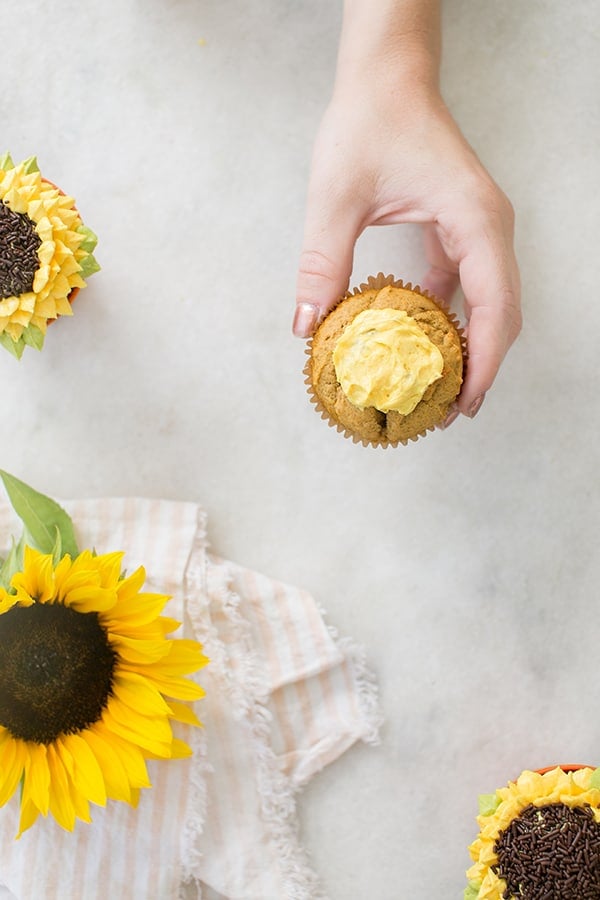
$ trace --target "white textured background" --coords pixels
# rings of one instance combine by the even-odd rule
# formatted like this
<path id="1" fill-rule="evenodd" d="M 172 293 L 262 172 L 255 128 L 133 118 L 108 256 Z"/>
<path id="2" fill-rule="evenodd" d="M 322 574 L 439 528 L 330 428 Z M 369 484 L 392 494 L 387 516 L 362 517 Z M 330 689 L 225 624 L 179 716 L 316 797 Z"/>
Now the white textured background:
<path id="1" fill-rule="evenodd" d="M 451 900 L 461 894 L 478 793 L 492 790 L 525 768 L 566 761 L 600 764 L 600 729 L 597 712 L 599 473 L 600 193 L 600 10 L 596 1 L 446 0 L 444 93 L 465 133 L 516 207 L 526 321 L 524 331 L 478 417 L 395 451 L 373 451 L 347 442 L 315 416 L 303 390 L 303 344 L 289 334 L 311 143 L 331 86 L 341 11 L 341 0 L 21 0 L 4 3 L 2 142 L 16 160 L 37 152 L 43 174 L 75 196 L 85 221 L 101 235 L 97 255 L 103 269 L 76 301 L 74 318 L 52 326 L 43 355 L 27 350 L 20 364 L 4 353 L 0 359 L 3 411 L 0 465 L 47 493 L 63 496 L 138 494 L 201 501 L 210 513 L 212 546 L 219 554 L 312 590 L 341 631 L 363 641 L 378 675 L 386 721 L 381 749 L 356 748 L 311 784 L 300 801 L 303 838 L 332 900 Z M 419 236 L 413 227 L 369 231 L 358 244 L 354 283 L 380 270 L 417 282 L 425 270 Z"/>

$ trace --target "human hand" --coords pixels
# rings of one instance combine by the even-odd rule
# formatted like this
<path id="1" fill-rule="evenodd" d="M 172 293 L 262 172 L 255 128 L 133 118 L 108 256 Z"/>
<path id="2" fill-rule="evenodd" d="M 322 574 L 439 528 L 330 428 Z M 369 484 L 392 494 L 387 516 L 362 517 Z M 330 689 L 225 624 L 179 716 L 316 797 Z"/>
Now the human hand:
<path id="1" fill-rule="evenodd" d="M 474 417 L 521 325 L 519 272 L 513 249 L 514 217 L 510 202 L 488 174 L 458 128 L 434 87 L 417 83 L 409 91 L 392 76 L 362 79 L 337 87 L 316 139 L 309 184 L 305 233 L 298 277 L 294 334 L 307 338 L 321 319 L 347 290 L 352 268 L 354 244 L 367 226 L 410 222 L 423 224 L 429 268 L 420 285 L 441 299 L 449 301 L 460 281 L 463 290 L 469 358 L 466 377 L 454 412 L 447 418 L 447 425 L 459 412 Z"/>

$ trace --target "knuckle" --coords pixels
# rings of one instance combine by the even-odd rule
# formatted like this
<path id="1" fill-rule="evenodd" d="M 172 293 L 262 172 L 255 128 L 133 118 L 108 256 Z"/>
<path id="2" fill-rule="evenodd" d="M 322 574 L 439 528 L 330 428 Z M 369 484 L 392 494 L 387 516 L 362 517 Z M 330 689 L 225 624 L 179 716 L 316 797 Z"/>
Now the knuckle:
<path id="1" fill-rule="evenodd" d="M 303 250 L 300 259 L 300 271 L 309 275 L 321 275 L 325 277 L 333 272 L 334 268 L 333 262 L 323 252 L 316 250 Z"/>
<path id="2" fill-rule="evenodd" d="M 508 325 L 508 344 L 512 344 L 522 329 L 523 319 L 519 299 L 515 291 L 507 287 L 503 293 L 502 304 L 506 317 Z"/>
<path id="3" fill-rule="evenodd" d="M 339 268 L 333 260 L 320 251 L 316 250 L 304 250 L 301 254 L 299 264 L 299 279 L 314 281 L 316 280 L 328 282 L 334 284 L 339 278 Z"/>
<path id="4" fill-rule="evenodd" d="M 467 186 L 467 191 L 470 202 L 477 210 L 481 220 L 495 219 L 507 223 L 511 228 L 514 224 L 515 216 L 515 209 L 508 197 L 486 172 L 484 177 L 477 178 Z"/>

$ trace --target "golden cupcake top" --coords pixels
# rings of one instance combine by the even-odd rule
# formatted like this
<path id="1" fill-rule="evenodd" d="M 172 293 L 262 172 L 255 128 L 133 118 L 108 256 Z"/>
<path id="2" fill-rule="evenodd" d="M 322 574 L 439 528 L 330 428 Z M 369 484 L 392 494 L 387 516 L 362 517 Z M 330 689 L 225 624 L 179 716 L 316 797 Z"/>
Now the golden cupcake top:
<path id="1" fill-rule="evenodd" d="M 371 407 L 385 413 L 394 411 L 406 416 L 412 412 L 423 397 L 428 387 L 441 377 L 444 365 L 443 355 L 415 320 L 406 311 L 392 308 L 376 309 L 369 308 L 359 313 L 345 328 L 335 346 L 333 358 L 337 379 L 348 400 L 360 410 Z"/>
<path id="2" fill-rule="evenodd" d="M 380 273 L 345 296 L 329 313 L 316 330 L 308 350 L 309 357 L 305 370 L 309 394 L 321 416 L 345 435 L 366 445 L 386 447 L 415 440 L 444 420 L 451 405 L 458 395 L 462 384 L 464 346 L 462 333 L 455 319 L 444 306 L 426 293 Z M 418 328 L 422 334 L 416 333 L 421 346 L 429 348 L 429 365 L 436 354 L 429 347 L 429 342 L 441 354 L 442 365 L 416 402 L 399 408 L 412 408 L 407 415 L 395 409 L 390 384 L 396 387 L 398 379 L 388 361 L 374 367 L 371 361 L 367 367 L 367 378 L 378 383 L 364 384 L 350 372 L 349 381 L 363 387 L 363 395 L 357 397 L 353 390 L 343 386 L 344 372 L 335 368 L 334 355 L 339 341 L 342 349 L 362 320 L 358 317 L 365 312 L 383 313 L 386 317 L 402 311 L 402 329 Z M 358 339 L 358 358 L 364 350 L 371 360 L 378 354 L 394 359 L 393 346 L 413 346 L 414 340 L 409 337 L 391 338 L 386 348 L 385 343 L 396 330 L 392 324 L 383 340 L 377 340 L 374 355 L 365 349 L 365 337 Z M 418 376 L 421 388 L 428 381 L 425 371 Z M 416 353 L 418 370 L 423 356 Z M 379 339 L 381 333 L 378 328 L 373 334 Z"/>

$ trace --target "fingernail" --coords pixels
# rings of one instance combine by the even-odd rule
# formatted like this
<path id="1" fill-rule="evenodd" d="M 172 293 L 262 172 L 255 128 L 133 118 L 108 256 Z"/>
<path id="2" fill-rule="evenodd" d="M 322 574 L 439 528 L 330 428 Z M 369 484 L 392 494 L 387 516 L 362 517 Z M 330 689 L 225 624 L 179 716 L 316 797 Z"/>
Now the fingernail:
<path id="1" fill-rule="evenodd" d="M 474 418 L 478 412 L 485 398 L 485 394 L 480 394 L 473 402 L 468 409 L 467 414 L 470 418 Z"/>
<path id="2" fill-rule="evenodd" d="M 453 408 L 447 415 L 439 427 L 442 429 L 446 429 L 457 419 L 459 415 L 459 411 L 457 408 Z"/>
<path id="3" fill-rule="evenodd" d="M 320 312 L 319 307 L 307 302 L 299 302 L 296 307 L 293 323 L 293 335 L 300 337 L 307 337 L 311 336 L 319 320 Z"/>

